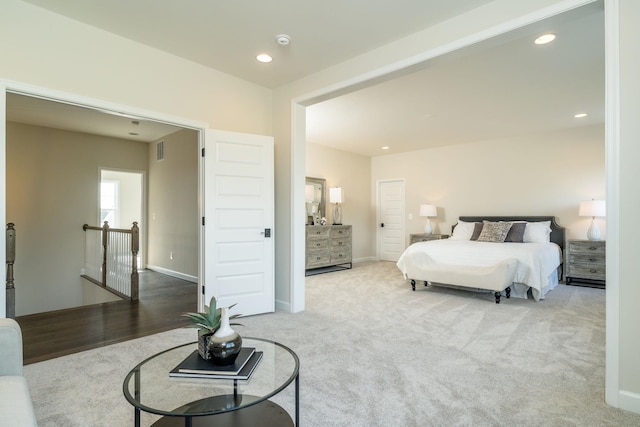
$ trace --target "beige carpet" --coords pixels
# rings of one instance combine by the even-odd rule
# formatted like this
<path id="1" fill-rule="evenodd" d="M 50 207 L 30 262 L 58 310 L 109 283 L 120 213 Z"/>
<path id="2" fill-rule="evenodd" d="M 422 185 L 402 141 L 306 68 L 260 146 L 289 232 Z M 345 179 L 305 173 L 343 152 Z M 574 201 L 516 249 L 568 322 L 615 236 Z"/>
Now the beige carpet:
<path id="1" fill-rule="evenodd" d="M 279 341 L 296 351 L 301 361 L 301 426 L 640 426 L 640 416 L 606 406 L 604 397 L 605 295 L 603 290 L 560 285 L 542 301 L 509 299 L 496 306 L 492 295 L 421 286 L 413 293 L 393 263 L 357 263 L 352 270 L 307 277 L 307 311 L 295 315 L 279 313 L 244 318 L 239 333 Z M 143 359 L 168 347 L 195 340 L 195 330 L 181 329 L 31 365 L 24 368 L 40 426 L 133 426 L 133 409 L 122 396 L 122 382 L 127 372 Z M 293 386 L 274 399 L 293 414 Z M 149 425 L 157 418 L 144 414 L 143 425 Z"/>

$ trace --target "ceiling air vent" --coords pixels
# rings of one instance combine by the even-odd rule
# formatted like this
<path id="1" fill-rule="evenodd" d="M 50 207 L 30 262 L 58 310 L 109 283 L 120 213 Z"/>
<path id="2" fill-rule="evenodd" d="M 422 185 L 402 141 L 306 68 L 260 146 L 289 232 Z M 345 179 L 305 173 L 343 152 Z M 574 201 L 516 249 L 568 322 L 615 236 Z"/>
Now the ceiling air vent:
<path id="1" fill-rule="evenodd" d="M 165 160 L 164 159 L 164 140 L 163 140 L 157 143 L 157 161 Z"/>

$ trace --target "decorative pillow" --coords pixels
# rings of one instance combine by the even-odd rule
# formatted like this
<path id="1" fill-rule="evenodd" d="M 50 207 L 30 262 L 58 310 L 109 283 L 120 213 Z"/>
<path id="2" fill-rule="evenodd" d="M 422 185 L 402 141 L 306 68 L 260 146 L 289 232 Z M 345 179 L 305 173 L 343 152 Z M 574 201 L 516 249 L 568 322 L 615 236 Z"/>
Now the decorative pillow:
<path id="1" fill-rule="evenodd" d="M 527 223 L 525 222 L 513 222 L 511 227 L 504 241 L 507 242 L 512 242 L 523 243 L 524 235 Z"/>
<path id="2" fill-rule="evenodd" d="M 483 228 L 483 223 L 481 222 L 476 222 L 474 228 L 473 232 L 470 238 L 470 240 L 475 241 L 477 241 L 480 235 Z"/>
<path id="3" fill-rule="evenodd" d="M 484 222 L 482 230 L 479 237 L 478 236 L 478 241 L 491 242 L 504 242 L 505 239 L 512 225 L 512 222 Z"/>
<path id="4" fill-rule="evenodd" d="M 472 234 L 473 234 L 475 222 L 468 222 L 458 221 L 458 222 L 453 230 L 450 240 L 470 240 Z"/>
<path id="5" fill-rule="evenodd" d="M 551 229 L 550 227 L 551 221 L 544 221 L 542 222 L 528 222 L 526 226 L 523 238 L 523 243 L 545 243 L 550 242 L 550 237 Z"/>

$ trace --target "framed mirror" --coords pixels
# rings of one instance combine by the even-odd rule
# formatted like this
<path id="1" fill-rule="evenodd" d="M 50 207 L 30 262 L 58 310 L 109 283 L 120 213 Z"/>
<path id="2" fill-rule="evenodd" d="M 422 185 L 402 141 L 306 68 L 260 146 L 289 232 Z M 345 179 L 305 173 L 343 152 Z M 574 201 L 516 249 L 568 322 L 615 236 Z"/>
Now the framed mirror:
<path id="1" fill-rule="evenodd" d="M 326 179 L 306 177 L 305 196 L 305 208 L 307 221 L 306 222 L 307 225 L 318 225 L 317 220 L 325 216 L 325 185 Z"/>

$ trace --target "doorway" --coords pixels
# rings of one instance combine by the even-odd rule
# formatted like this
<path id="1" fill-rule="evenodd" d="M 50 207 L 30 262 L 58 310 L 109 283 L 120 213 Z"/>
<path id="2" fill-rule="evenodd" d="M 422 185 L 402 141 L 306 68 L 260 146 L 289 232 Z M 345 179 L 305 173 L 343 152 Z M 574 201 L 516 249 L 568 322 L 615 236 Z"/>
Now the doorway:
<path id="1" fill-rule="evenodd" d="M 145 269 L 145 243 L 144 204 L 144 173 L 140 171 L 126 171 L 106 169 L 100 169 L 99 206 L 99 216 L 97 226 L 102 226 L 106 220 L 110 228 L 119 228 L 130 229 L 135 221 L 140 229 L 140 243 L 138 257 L 138 265 L 140 269 Z"/>
<path id="2" fill-rule="evenodd" d="M 377 186 L 377 204 L 378 258 L 382 261 L 397 261 L 405 248 L 405 184 L 404 179 L 378 181 Z"/>

